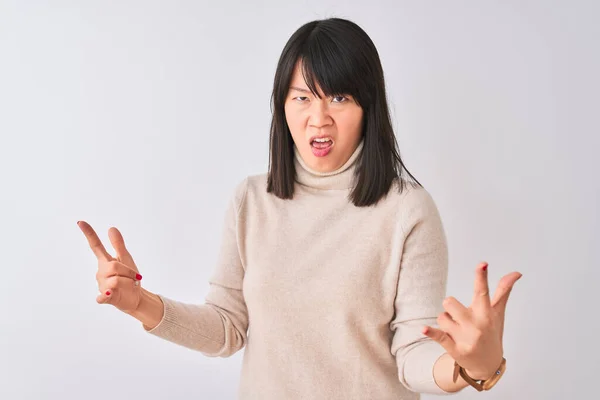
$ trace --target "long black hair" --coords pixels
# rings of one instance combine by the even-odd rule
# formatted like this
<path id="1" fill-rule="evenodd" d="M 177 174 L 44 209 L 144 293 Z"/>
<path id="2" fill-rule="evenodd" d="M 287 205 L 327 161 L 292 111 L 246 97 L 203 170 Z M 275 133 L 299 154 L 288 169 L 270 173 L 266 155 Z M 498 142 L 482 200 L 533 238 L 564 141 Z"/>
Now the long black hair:
<path id="1" fill-rule="evenodd" d="M 269 150 L 270 156 L 266 191 L 284 199 L 293 198 L 296 173 L 294 163 L 294 143 L 285 116 L 285 102 L 296 63 L 301 61 L 304 78 L 311 92 L 320 98 L 316 84 L 317 82 L 326 97 L 350 94 L 363 109 L 362 137 L 364 141 L 363 149 L 356 161 L 355 178 L 356 183 L 349 196 L 354 205 L 362 207 L 374 205 L 387 194 L 394 180 L 398 180 L 400 192 L 405 188 L 404 170 L 412 179 L 411 184 L 422 186 L 406 168 L 402 161 L 392 126 L 386 98 L 384 75 L 378 53 L 370 37 L 354 22 L 339 18 L 330 18 L 306 23 L 293 33 L 282 51 L 276 70 L 271 100 L 272 117 Z"/>

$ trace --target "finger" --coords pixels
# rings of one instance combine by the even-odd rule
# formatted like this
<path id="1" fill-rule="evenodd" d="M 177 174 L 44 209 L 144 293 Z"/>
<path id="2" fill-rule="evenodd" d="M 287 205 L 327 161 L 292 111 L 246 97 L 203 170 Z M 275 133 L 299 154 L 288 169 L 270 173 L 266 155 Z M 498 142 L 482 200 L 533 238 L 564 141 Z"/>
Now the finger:
<path id="1" fill-rule="evenodd" d="M 132 256 L 127 249 L 125 245 L 123 237 L 119 230 L 115 227 L 111 227 L 108 232 L 109 238 L 113 247 L 116 251 L 117 259 L 124 264 L 138 271 Z"/>
<path id="2" fill-rule="evenodd" d="M 103 281 L 99 287 L 100 292 L 106 294 L 106 292 L 114 292 L 116 289 L 121 290 L 130 290 L 139 285 L 139 281 L 130 278 L 118 276 L 113 276 Z"/>
<path id="3" fill-rule="evenodd" d="M 110 301 L 113 295 L 113 292 L 111 291 L 105 290 L 107 291 L 101 292 L 99 293 L 96 298 L 96 302 L 99 304 L 110 304 Z"/>
<path id="4" fill-rule="evenodd" d="M 142 280 L 142 275 L 130 268 L 126 265 L 118 261 L 111 261 L 107 263 L 104 263 L 103 268 L 99 269 L 97 277 L 101 279 L 105 279 L 114 276 L 120 276 L 129 278 L 135 280 Z"/>
<path id="5" fill-rule="evenodd" d="M 459 325 L 452 318 L 448 312 L 443 312 L 437 317 L 437 321 L 439 328 L 448 333 L 452 336 L 458 331 Z"/>
<path id="6" fill-rule="evenodd" d="M 491 304 L 494 308 L 502 312 L 505 310 L 508 299 L 514 285 L 522 276 L 522 274 L 518 272 L 512 272 L 512 273 L 505 275 L 500 281 L 496 290 L 493 298 Z"/>
<path id="7" fill-rule="evenodd" d="M 78 225 L 84 234 L 87 240 L 89 245 L 93 252 L 96 256 L 98 260 L 106 261 L 110 261 L 114 259 L 106 250 L 101 241 L 91 226 L 84 221 L 78 221 Z"/>
<path id="8" fill-rule="evenodd" d="M 475 273 L 475 277 L 474 294 L 472 302 L 472 306 L 474 310 L 482 312 L 487 312 L 491 307 L 488 279 L 488 262 L 481 262 L 477 267 Z"/>
<path id="9" fill-rule="evenodd" d="M 460 325 L 466 323 L 471 320 L 468 309 L 454 297 L 450 296 L 445 299 L 443 303 L 444 308 L 450 315 L 453 320 Z"/>
<path id="10" fill-rule="evenodd" d="M 456 345 L 454 341 L 450 335 L 442 330 L 428 326 L 425 326 L 422 331 L 423 334 L 432 339 L 438 343 L 449 353 L 453 353 Z"/>

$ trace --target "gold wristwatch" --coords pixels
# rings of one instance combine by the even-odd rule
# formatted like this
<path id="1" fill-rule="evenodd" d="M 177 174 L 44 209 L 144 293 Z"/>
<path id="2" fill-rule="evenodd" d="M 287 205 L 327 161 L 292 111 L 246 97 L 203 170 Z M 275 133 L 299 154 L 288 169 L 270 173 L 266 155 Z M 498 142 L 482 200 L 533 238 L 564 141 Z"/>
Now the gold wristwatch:
<path id="1" fill-rule="evenodd" d="M 455 361 L 454 370 L 453 380 L 455 383 L 459 375 L 470 385 L 480 392 L 484 390 L 490 390 L 500 379 L 504 373 L 506 369 L 506 359 L 503 357 L 501 364 L 498 368 L 495 373 L 491 378 L 484 380 L 477 381 L 470 377 L 462 367 Z"/>

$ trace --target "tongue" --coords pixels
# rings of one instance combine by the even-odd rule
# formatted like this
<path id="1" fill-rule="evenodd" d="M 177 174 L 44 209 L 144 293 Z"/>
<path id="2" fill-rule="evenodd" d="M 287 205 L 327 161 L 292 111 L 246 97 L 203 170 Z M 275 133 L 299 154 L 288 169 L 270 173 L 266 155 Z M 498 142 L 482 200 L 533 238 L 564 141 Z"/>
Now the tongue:
<path id="1" fill-rule="evenodd" d="M 331 145 L 331 141 L 323 142 L 318 142 L 314 141 L 312 145 L 314 147 L 318 149 L 323 149 L 328 147 Z"/>

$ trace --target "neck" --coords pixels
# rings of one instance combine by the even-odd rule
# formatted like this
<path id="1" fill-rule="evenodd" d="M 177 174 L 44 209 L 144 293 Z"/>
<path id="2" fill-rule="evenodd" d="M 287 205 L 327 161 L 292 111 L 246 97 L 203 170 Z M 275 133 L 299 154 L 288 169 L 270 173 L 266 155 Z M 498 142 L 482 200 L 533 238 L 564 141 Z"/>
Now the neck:
<path id="1" fill-rule="evenodd" d="M 311 169 L 302 158 L 296 146 L 294 145 L 295 164 L 296 174 L 296 180 L 299 184 L 317 189 L 328 190 L 349 189 L 353 187 L 354 181 L 354 176 L 356 168 L 356 161 L 362 151 L 364 144 L 364 139 L 361 139 L 356 149 L 347 161 L 339 168 L 330 172 L 321 172 Z"/>

